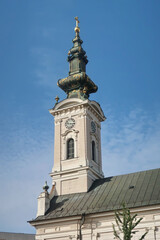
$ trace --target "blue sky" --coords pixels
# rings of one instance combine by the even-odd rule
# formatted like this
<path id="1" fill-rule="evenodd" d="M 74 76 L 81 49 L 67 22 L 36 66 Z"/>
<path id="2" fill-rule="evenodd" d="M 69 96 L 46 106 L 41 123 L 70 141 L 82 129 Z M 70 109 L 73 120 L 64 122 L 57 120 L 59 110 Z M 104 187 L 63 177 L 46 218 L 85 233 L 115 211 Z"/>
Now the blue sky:
<path id="1" fill-rule="evenodd" d="M 68 51 L 72 46 L 72 40 L 74 36 L 75 16 L 79 16 L 81 29 L 80 36 L 84 42 L 83 47 L 87 54 L 89 61 L 86 72 L 99 87 L 98 92 L 89 97 L 99 102 L 108 120 L 102 124 L 102 137 L 103 169 L 106 176 L 157 168 L 160 164 L 160 49 L 159 45 L 160 41 L 160 0 L 103 0 L 99 1 L 55 0 L 13 0 L 0 0 L 0 27 L 1 31 L 0 42 L 0 81 L 1 85 L 0 104 L 0 178 L 1 188 L 0 211 L 0 231 L 33 233 L 36 231 L 26 222 L 36 216 L 37 198 L 46 179 L 51 186 L 51 180 L 49 176 L 53 165 L 54 137 L 53 117 L 49 114 L 48 109 L 52 108 L 55 102 L 54 98 L 57 94 L 62 101 L 66 96 L 57 86 L 57 80 L 68 75 L 69 67 L 66 60 Z"/>

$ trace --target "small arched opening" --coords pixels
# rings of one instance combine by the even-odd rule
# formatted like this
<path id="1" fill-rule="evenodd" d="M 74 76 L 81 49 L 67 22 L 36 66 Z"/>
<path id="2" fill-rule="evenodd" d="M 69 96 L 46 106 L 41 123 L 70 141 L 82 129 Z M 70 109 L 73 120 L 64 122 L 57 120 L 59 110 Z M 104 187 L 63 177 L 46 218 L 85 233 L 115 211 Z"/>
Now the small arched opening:
<path id="1" fill-rule="evenodd" d="M 96 161 L 96 154 L 95 141 L 92 141 L 92 160 L 95 161 Z"/>
<path id="2" fill-rule="evenodd" d="M 67 144 L 67 159 L 75 158 L 74 157 L 74 140 L 75 139 L 72 138 L 68 139 Z"/>

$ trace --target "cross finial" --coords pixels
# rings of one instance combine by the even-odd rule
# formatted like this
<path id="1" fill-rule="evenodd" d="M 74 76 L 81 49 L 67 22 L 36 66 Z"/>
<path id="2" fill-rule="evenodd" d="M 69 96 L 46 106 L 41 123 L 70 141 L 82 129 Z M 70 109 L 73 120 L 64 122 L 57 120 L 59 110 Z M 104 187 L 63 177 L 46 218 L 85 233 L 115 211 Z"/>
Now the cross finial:
<path id="1" fill-rule="evenodd" d="M 76 26 L 74 30 L 75 30 L 76 34 L 77 37 L 78 35 L 79 31 L 80 33 L 80 27 L 79 29 L 78 23 L 80 23 L 78 19 L 78 17 L 75 17 L 76 22 Z"/>
<path id="2" fill-rule="evenodd" d="M 78 23 L 80 23 L 77 16 L 76 18 L 75 16 L 76 23 L 76 27 L 78 27 Z"/>

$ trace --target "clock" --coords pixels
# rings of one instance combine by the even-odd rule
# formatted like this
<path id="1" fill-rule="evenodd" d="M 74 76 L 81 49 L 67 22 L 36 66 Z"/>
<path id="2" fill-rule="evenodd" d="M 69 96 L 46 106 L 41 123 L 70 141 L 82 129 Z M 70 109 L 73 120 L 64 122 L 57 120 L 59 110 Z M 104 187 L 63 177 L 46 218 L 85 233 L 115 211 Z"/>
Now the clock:
<path id="1" fill-rule="evenodd" d="M 92 133 L 95 133 L 96 131 L 96 125 L 92 120 L 91 125 L 91 129 Z"/>
<path id="2" fill-rule="evenodd" d="M 75 120 L 72 118 L 70 118 L 66 120 L 65 124 L 66 128 L 71 129 L 75 124 Z"/>

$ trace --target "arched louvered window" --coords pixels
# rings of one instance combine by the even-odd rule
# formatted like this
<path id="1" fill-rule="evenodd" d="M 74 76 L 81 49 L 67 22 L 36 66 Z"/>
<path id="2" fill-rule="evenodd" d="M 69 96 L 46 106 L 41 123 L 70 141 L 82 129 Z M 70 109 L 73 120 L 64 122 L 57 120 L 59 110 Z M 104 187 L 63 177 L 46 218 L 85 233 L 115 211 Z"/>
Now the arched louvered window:
<path id="1" fill-rule="evenodd" d="M 74 157 L 74 142 L 73 138 L 70 138 L 67 142 L 67 159 L 75 158 Z"/>
<path id="2" fill-rule="evenodd" d="M 96 142 L 92 141 L 92 160 L 95 161 L 96 161 L 96 152 L 95 143 Z"/>

